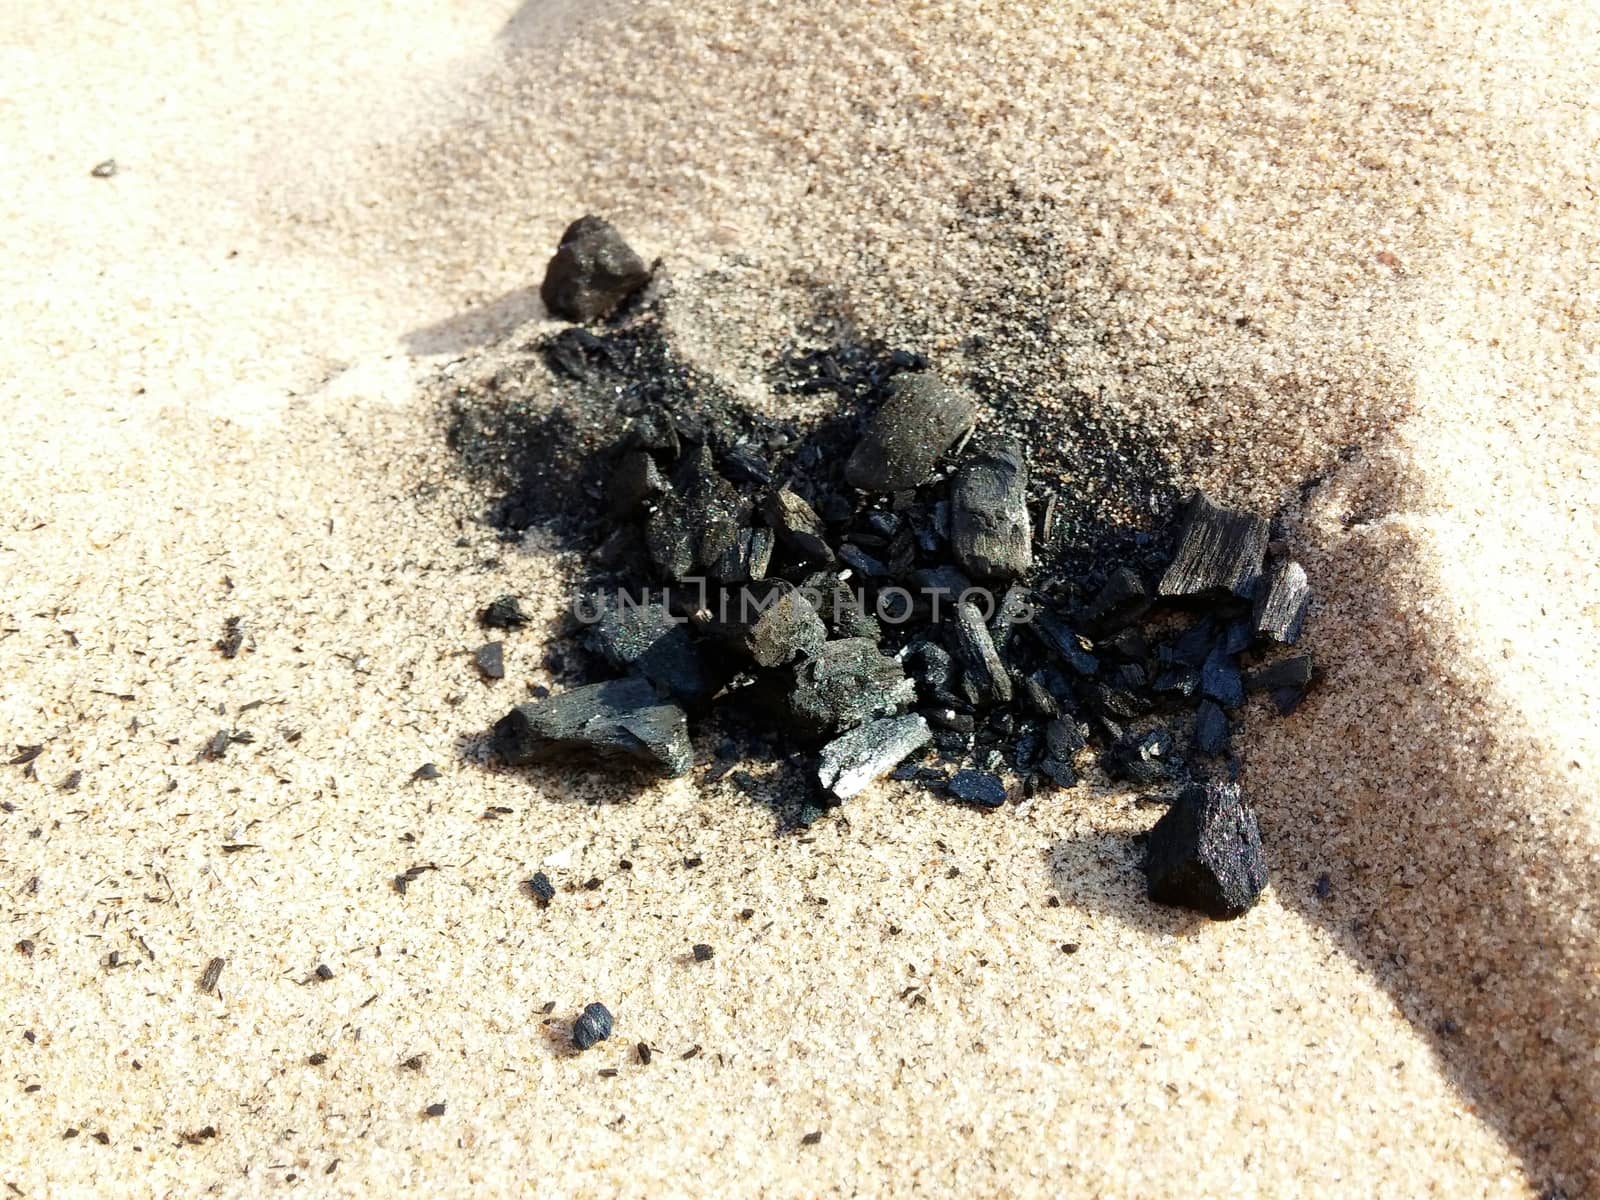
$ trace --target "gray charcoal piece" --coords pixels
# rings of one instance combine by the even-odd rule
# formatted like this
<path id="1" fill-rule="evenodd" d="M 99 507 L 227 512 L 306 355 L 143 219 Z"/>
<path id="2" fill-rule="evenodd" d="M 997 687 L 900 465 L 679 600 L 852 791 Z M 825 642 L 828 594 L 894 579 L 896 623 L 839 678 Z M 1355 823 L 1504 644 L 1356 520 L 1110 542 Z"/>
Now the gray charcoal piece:
<path id="1" fill-rule="evenodd" d="M 710 699 L 718 685 L 684 623 L 674 617 L 664 604 L 657 602 L 639 602 L 622 596 L 608 605 L 598 621 L 589 627 L 588 644 L 616 669 L 635 672 L 683 704 L 696 705 Z"/>
<path id="2" fill-rule="evenodd" d="M 1189 908 L 1221 920 L 1239 916 L 1254 905 L 1269 879 L 1256 821 L 1237 783 L 1193 784 L 1183 789 L 1149 834 L 1145 867 L 1150 898 L 1158 903 Z"/>
<path id="3" fill-rule="evenodd" d="M 1215 590 L 1224 590 L 1246 599 L 1252 599 L 1261 576 L 1270 527 L 1264 518 L 1220 507 L 1198 491 L 1188 504 L 1175 557 L 1159 583 L 1160 596 L 1195 595 Z"/>
<path id="4" fill-rule="evenodd" d="M 762 504 L 762 514 L 781 540 L 805 558 L 818 562 L 829 563 L 833 561 L 833 554 L 826 540 L 826 528 L 815 510 L 800 496 L 787 487 L 770 494 Z"/>
<path id="5" fill-rule="evenodd" d="M 1201 701 L 1196 711 L 1195 746 L 1203 755 L 1218 756 L 1226 754 L 1229 748 L 1230 734 L 1229 720 L 1223 709 L 1211 699 Z"/>
<path id="6" fill-rule="evenodd" d="M 839 559 L 864 579 L 879 579 L 887 577 L 890 573 L 889 568 L 883 563 L 855 545 L 846 542 L 839 549 Z"/>
<path id="7" fill-rule="evenodd" d="M 569 225 L 547 267 L 540 294 L 547 310 L 554 316 L 576 322 L 585 322 L 609 315 L 626 298 L 649 281 L 649 271 L 642 259 L 628 246 L 614 226 L 599 216 L 587 215 Z"/>
<path id="8" fill-rule="evenodd" d="M 817 651 L 827 638 L 827 629 L 805 593 L 783 580 L 771 580 L 762 587 L 739 588 L 727 594 L 726 624 L 721 627 L 738 648 L 761 667 L 777 667 Z"/>
<path id="9" fill-rule="evenodd" d="M 876 779 L 886 775 L 912 754 L 928 743 L 932 734 L 922 716 L 908 715 L 871 721 L 847 732 L 822 747 L 817 770 L 818 781 L 825 793 L 838 803 L 858 794 Z"/>
<path id="10" fill-rule="evenodd" d="M 1003 594 L 989 623 L 992 636 L 998 649 L 1005 650 L 1018 625 L 1028 624 L 1037 613 L 1037 604 L 1030 590 L 1021 584 L 1014 584 Z"/>
<path id="11" fill-rule="evenodd" d="M 1144 732 L 1129 731 L 1115 742 L 1105 756 L 1105 768 L 1112 778 L 1123 779 L 1142 785 L 1151 785 L 1169 777 L 1181 770 L 1182 764 L 1176 753 L 1176 743 L 1168 730 L 1159 727 Z"/>
<path id="12" fill-rule="evenodd" d="M 1282 560 L 1272 564 L 1258 589 L 1253 610 L 1254 631 L 1259 635 L 1284 644 L 1293 644 L 1298 641 L 1310 601 L 1309 581 L 1303 567 L 1296 561 Z"/>
<path id="13" fill-rule="evenodd" d="M 948 643 L 955 660 L 962 665 L 980 700 L 989 703 L 1009 703 L 1012 696 L 1011 680 L 977 605 L 968 602 L 957 605 L 953 620 L 946 624 Z"/>
<path id="14" fill-rule="evenodd" d="M 950 496 L 950 543 L 958 563 L 972 576 L 988 579 L 1013 579 L 1027 572 L 1032 563 L 1031 525 L 1026 504 L 1028 473 L 1024 448 L 1014 439 L 1003 439 L 968 457 L 954 476 Z"/>
<path id="15" fill-rule="evenodd" d="M 956 772 L 945 786 L 948 794 L 961 801 L 985 808 L 993 809 L 1003 806 L 1007 797 L 1005 785 L 997 775 L 989 772 L 967 769 Z"/>
<path id="16" fill-rule="evenodd" d="M 678 706 L 660 701 L 650 683 L 635 678 L 588 685 L 540 701 L 516 706 L 494 726 L 490 745 L 497 758 L 510 765 L 520 765 L 560 755 L 585 756 L 601 763 L 636 762 L 670 778 L 686 773 L 693 760 L 685 714 Z"/>
<path id="17" fill-rule="evenodd" d="M 874 640 L 864 638 L 850 638 L 825 642 L 812 654 L 796 663 L 787 676 L 787 708 L 799 732 L 813 735 L 849 728 L 871 718 L 895 715 L 915 701 L 915 686 L 897 659 L 884 655 Z"/>
<path id="18" fill-rule="evenodd" d="M 877 409 L 844 469 L 847 483 L 868 492 L 892 492 L 915 488 L 927 481 L 942 454 L 973 426 L 975 415 L 974 401 L 966 390 L 946 383 L 931 371 L 897 374 L 890 383 L 888 399 Z"/>
<path id="19" fill-rule="evenodd" d="M 474 653 L 475 665 L 486 680 L 499 680 L 505 677 L 504 652 L 504 642 L 494 641 L 479 647 Z"/>
<path id="20" fill-rule="evenodd" d="M 531 617 L 522 607 L 520 599 L 516 595 L 507 594 L 496 598 L 479 613 L 479 622 L 486 627 L 513 630 L 519 629 L 531 622 Z"/>
<path id="21" fill-rule="evenodd" d="M 646 526 L 646 542 L 655 565 L 668 577 L 677 581 L 691 576 L 698 569 L 710 571 L 737 542 L 739 532 L 748 525 L 748 506 L 734 487 L 717 473 L 708 447 L 702 445 L 682 459 L 668 487 L 658 498 Z"/>

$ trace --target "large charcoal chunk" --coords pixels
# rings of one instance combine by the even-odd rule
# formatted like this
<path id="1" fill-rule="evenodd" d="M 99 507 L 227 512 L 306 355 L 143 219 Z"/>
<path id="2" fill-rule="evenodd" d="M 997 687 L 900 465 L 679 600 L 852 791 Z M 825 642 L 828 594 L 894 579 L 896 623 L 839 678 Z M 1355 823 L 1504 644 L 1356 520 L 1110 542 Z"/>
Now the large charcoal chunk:
<path id="1" fill-rule="evenodd" d="M 588 640 L 592 648 L 616 668 L 636 672 L 681 703 L 694 706 L 709 699 L 718 686 L 684 624 L 662 604 L 637 602 L 624 598 L 608 606 L 598 621 L 589 629 Z"/>
<path id="2" fill-rule="evenodd" d="M 1310 588 L 1306 573 L 1300 563 L 1284 559 L 1272 565 L 1258 588 L 1253 611 L 1254 630 L 1259 635 L 1284 644 L 1293 644 L 1298 640 L 1310 601 Z"/>
<path id="3" fill-rule="evenodd" d="M 690 577 L 697 569 L 710 571 L 730 549 L 736 547 L 739 533 L 747 523 L 748 507 L 731 484 L 717 474 L 709 448 L 704 445 L 684 457 L 650 517 L 646 531 L 647 544 L 656 567 L 674 581 Z"/>
<path id="4" fill-rule="evenodd" d="M 953 479 L 950 498 L 950 546 L 959 564 L 971 575 L 982 578 L 1013 579 L 1025 573 L 1032 564 L 1031 528 L 1026 504 L 1027 468 L 1025 453 L 1019 442 L 1007 438 L 968 458 Z"/>
<path id="5" fill-rule="evenodd" d="M 550 261 L 540 290 L 546 308 L 553 316 L 582 323 L 608 315 L 628 296 L 648 282 L 649 272 L 643 260 L 629 247 L 615 228 L 604 219 L 590 214 L 572 223 L 565 231 L 555 255 Z"/>
<path id="6" fill-rule="evenodd" d="M 565 754 L 588 757 L 600 762 L 634 761 L 669 777 L 684 774 L 693 762 L 685 714 L 678 706 L 660 701 L 651 685 L 642 679 L 625 679 L 586 686 L 534 703 L 518 705 L 494 726 L 491 743 L 494 754 L 509 765 L 519 765 Z"/>
<path id="7" fill-rule="evenodd" d="M 915 488 L 928 480 L 940 456 L 973 426 L 975 408 L 967 391 L 945 383 L 932 371 L 896 374 L 889 386 L 889 395 L 873 417 L 844 469 L 847 482 L 858 489 L 875 492 L 892 492 Z"/>
<path id="8" fill-rule="evenodd" d="M 835 802 L 841 802 L 860 793 L 874 780 L 887 774 L 931 739 L 931 732 L 922 717 L 915 714 L 872 721 L 857 727 L 828 743 L 821 751 L 817 772 L 818 781 L 825 794 Z"/>
<path id="9" fill-rule="evenodd" d="M 788 707 L 798 731 L 815 735 L 837 729 L 847 729 L 870 718 L 896 714 L 915 700 L 915 684 L 904 673 L 901 663 L 881 653 L 874 641 L 864 638 L 848 638 L 824 643 L 812 655 L 793 665 L 788 680 Z"/>
<path id="10" fill-rule="evenodd" d="M 1009 703 L 1012 696 L 1011 680 L 980 612 L 973 603 L 964 602 L 957 605 L 953 620 L 947 623 L 949 646 L 956 660 L 962 665 L 978 699 L 986 703 Z"/>
<path id="11" fill-rule="evenodd" d="M 800 496 L 788 488 L 782 488 L 768 496 L 761 507 L 763 515 L 782 541 L 807 559 L 825 563 L 833 561 L 833 554 L 827 542 L 825 526 L 815 510 Z"/>
<path id="12" fill-rule="evenodd" d="M 1195 909 L 1219 920 L 1239 916 L 1253 906 L 1269 879 L 1256 820 L 1236 783 L 1186 786 L 1150 833 L 1145 867 L 1150 898 L 1159 903 Z"/>
<path id="13" fill-rule="evenodd" d="M 1268 521 L 1254 515 L 1222 508 L 1198 491 L 1188 505 L 1176 555 L 1160 582 L 1158 590 L 1162 596 L 1193 595 L 1223 589 L 1248 600 L 1253 597 L 1261 574 L 1268 537 Z"/>

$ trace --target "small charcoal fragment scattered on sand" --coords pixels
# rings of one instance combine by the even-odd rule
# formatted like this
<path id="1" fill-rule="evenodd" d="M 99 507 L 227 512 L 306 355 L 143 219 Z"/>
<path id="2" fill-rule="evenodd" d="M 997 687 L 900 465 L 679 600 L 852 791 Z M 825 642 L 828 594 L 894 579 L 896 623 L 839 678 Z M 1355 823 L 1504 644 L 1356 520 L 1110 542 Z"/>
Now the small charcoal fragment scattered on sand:
<path id="1" fill-rule="evenodd" d="M 1158 903 L 1195 909 L 1219 920 L 1239 916 L 1253 906 L 1266 885 L 1268 876 L 1255 817 L 1236 783 L 1195 784 L 1185 787 L 1149 834 L 1145 869 L 1151 899 Z"/>
<path id="2" fill-rule="evenodd" d="M 514 595 L 507 594 L 496 598 L 480 611 L 479 620 L 484 627 L 508 630 L 519 629 L 527 625 L 531 619 L 522 606 L 520 599 Z"/>
<path id="3" fill-rule="evenodd" d="M 478 648 L 474 653 L 474 662 L 483 678 L 490 681 L 503 679 L 505 675 L 504 652 L 504 643 L 496 641 L 488 643 Z"/>
<path id="4" fill-rule="evenodd" d="M 572 751 L 605 761 L 630 761 L 645 765 L 666 776 L 678 776 L 690 769 L 692 754 L 685 713 L 675 705 L 660 701 L 649 683 L 640 679 L 625 679 L 581 687 L 543 701 L 518 705 L 495 725 L 490 745 L 498 758 L 509 765 L 522 765 Z"/>
<path id="5" fill-rule="evenodd" d="M 602 1041 L 610 1038 L 613 1031 L 613 1016 L 604 1004 L 596 1002 L 586 1006 L 574 1023 L 571 1036 L 572 1043 L 579 1051 L 585 1051 Z"/>
<path id="6" fill-rule="evenodd" d="M 590 214 L 572 223 L 564 232 L 558 250 L 548 265 L 540 293 L 547 310 L 556 317 L 584 323 L 608 315 L 625 299 L 649 281 L 649 271 L 643 261 L 607 220 Z"/>
<path id="7" fill-rule="evenodd" d="M 984 808 L 998 808 L 1004 805 L 1008 793 L 1003 781 L 993 773 L 968 769 L 957 772 L 946 784 L 947 793 L 959 800 Z"/>

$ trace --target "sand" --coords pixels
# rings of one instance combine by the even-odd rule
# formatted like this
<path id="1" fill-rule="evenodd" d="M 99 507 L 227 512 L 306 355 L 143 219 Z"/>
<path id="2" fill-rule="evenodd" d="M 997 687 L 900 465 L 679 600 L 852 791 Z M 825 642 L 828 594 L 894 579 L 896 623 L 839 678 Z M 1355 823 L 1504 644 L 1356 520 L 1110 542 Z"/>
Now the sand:
<path id="1" fill-rule="evenodd" d="M 313 5 L 209 5 L 13 13 L 5 28 L 0 383 L 9 451 L 0 467 L 0 726 L 7 746 L 44 744 L 32 770 L 0 765 L 0 878 L 10 950 L 0 960 L 0 1181 L 25 1195 L 372 1192 L 623 1194 L 1517 1195 L 1600 1191 L 1600 974 L 1597 970 L 1600 550 L 1595 143 L 1600 31 L 1584 7 L 1447 5 L 1418 18 L 1385 7 L 819 3 Z M 471 668 L 475 607 L 509 589 L 555 620 L 563 561 L 539 539 L 507 547 L 479 522 L 485 499 L 450 469 L 430 382 L 445 363 L 545 329 L 534 285 L 561 227 L 593 209 L 667 264 L 679 348 L 755 404 L 777 405 L 764 373 L 775 345 L 845 329 L 924 349 L 945 371 L 1032 402 L 1044 418 L 1167 449 L 1174 476 L 1263 509 L 1289 504 L 1289 536 L 1321 590 L 1309 632 L 1326 684 L 1288 721 L 1251 709 L 1244 764 L 1276 873 L 1270 897 L 1243 921 L 1214 926 L 1147 905 L 1130 841 L 1152 811 L 1087 789 L 990 816 L 880 787 L 804 837 L 777 837 L 769 810 L 688 780 L 625 794 L 598 778 L 486 770 L 480 731 L 544 672 L 540 627 L 508 640 L 508 679 L 486 686 Z M 578 1059 L 562 1048 L 568 1021 L 596 998 L 617 1014 L 617 1038 Z M 541 912 L 517 887 L 540 864 L 571 889 Z M 213 647 L 233 615 L 252 633 L 238 659 Z M 219 728 L 253 734 L 214 762 L 200 753 Z M 211 957 L 226 959 L 216 996 L 196 988 Z M 395 873 L 437 863 L 399 896 Z"/>

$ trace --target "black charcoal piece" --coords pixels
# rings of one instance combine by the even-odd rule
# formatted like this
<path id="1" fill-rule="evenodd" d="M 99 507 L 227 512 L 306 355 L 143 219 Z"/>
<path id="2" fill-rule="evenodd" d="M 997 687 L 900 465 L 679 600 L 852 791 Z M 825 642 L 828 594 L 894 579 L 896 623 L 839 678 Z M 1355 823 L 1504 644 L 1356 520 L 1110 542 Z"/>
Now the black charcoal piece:
<path id="1" fill-rule="evenodd" d="M 889 568 L 883 563 L 855 545 L 846 542 L 839 549 L 838 558 L 864 579 L 879 579 L 887 577 L 890 573 Z"/>
<path id="2" fill-rule="evenodd" d="M 1269 530 L 1268 521 L 1255 515 L 1221 508 L 1198 491 L 1188 504 L 1175 557 L 1159 583 L 1160 596 L 1194 595 L 1216 590 L 1225 590 L 1247 599 L 1253 598 L 1261 574 Z"/>
<path id="3" fill-rule="evenodd" d="M 536 703 L 518 705 L 495 725 L 490 745 L 497 758 L 510 765 L 520 765 L 564 754 L 585 755 L 601 761 L 633 760 L 669 777 L 684 774 L 693 762 L 685 715 L 678 706 L 660 701 L 651 685 L 642 679 L 625 679 L 584 686 Z"/>
<path id="4" fill-rule="evenodd" d="M 505 672 L 503 649 L 503 642 L 496 641 L 483 645 L 474 652 L 474 663 L 485 679 L 496 680 L 504 678 Z"/>
<path id="5" fill-rule="evenodd" d="M 427 1106 L 425 1110 L 425 1115 L 431 1118 L 436 1118 L 444 1116 L 447 1110 L 446 1102 L 433 1102 Z"/>
<path id="6" fill-rule="evenodd" d="M 1098 642 L 1097 647 L 1100 651 L 1114 653 L 1130 660 L 1141 661 L 1148 657 L 1150 649 L 1148 640 L 1142 632 L 1136 628 L 1125 628 Z"/>
<path id="7" fill-rule="evenodd" d="M 333 978 L 334 973 L 331 967 L 324 964 L 319 964 L 314 971 L 314 976 L 320 981 L 326 981 Z"/>
<path id="8" fill-rule="evenodd" d="M 1201 672 L 1193 666 L 1179 665 L 1164 670 L 1157 675 L 1152 685 L 1155 692 L 1175 694 L 1187 697 L 1195 695 L 1200 686 Z"/>
<path id="9" fill-rule="evenodd" d="M 1026 507 L 1027 471 L 1025 451 L 1018 441 L 1004 438 L 969 456 L 954 476 L 950 494 L 950 543 L 957 562 L 972 576 L 988 579 L 1013 579 L 1025 573 L 1032 564 L 1031 525 Z"/>
<path id="10" fill-rule="evenodd" d="M 605 1005 L 597 1002 L 586 1006 L 574 1023 L 572 1031 L 572 1043 L 579 1051 L 585 1051 L 610 1037 L 613 1031 L 613 1017 Z"/>
<path id="11" fill-rule="evenodd" d="M 588 645 L 618 670 L 635 672 L 681 703 L 695 705 L 708 700 L 717 689 L 717 684 L 690 635 L 687 626 L 659 602 L 639 602 L 621 596 L 606 606 L 599 620 L 589 627 Z"/>
<path id="12" fill-rule="evenodd" d="M 643 450 L 673 460 L 678 457 L 681 446 L 677 423 L 669 410 L 658 407 L 647 407 L 633 418 L 628 427 L 623 443 L 627 448 Z"/>
<path id="13" fill-rule="evenodd" d="M 889 384 L 889 396 L 874 414 L 845 467 L 846 481 L 855 488 L 872 492 L 893 492 L 917 487 L 928 480 L 940 456 L 973 426 L 975 409 L 971 398 L 965 390 L 945 383 L 932 371 L 897 374 Z"/>
<path id="14" fill-rule="evenodd" d="M 949 647 L 955 659 L 964 668 L 967 678 L 975 688 L 980 699 L 987 703 L 1008 703 L 1012 696 L 1010 677 L 1001 659 L 979 609 L 972 603 L 957 604 L 953 620 L 945 625 Z"/>
<path id="15" fill-rule="evenodd" d="M 1271 698 L 1280 715 L 1287 716 L 1296 710 L 1305 697 L 1305 689 L 1294 687 L 1284 687 L 1271 690 Z"/>
<path id="16" fill-rule="evenodd" d="M 1127 780 L 1140 785 L 1150 785 L 1170 777 L 1182 767 L 1176 753 L 1176 744 L 1169 731 L 1159 727 L 1145 732 L 1129 731 L 1115 742 L 1105 756 L 1106 771 L 1112 778 Z"/>
<path id="17" fill-rule="evenodd" d="M 822 748 L 817 769 L 818 782 L 826 795 L 834 802 L 841 802 L 860 793 L 874 780 L 890 772 L 912 754 L 927 744 L 931 735 L 927 723 L 918 715 L 909 715 L 875 720 L 853 729 L 830 742 Z"/>
<path id="18" fill-rule="evenodd" d="M 1243 682 L 1234 656 L 1225 654 L 1219 646 L 1207 658 L 1201 670 L 1201 692 L 1226 709 L 1238 708 L 1244 701 Z"/>
<path id="19" fill-rule="evenodd" d="M 582 328 L 567 328 L 548 340 L 544 346 L 545 359 L 551 369 L 581 381 L 591 377 L 600 364 L 616 366 L 615 352 L 605 340 Z"/>
<path id="20" fill-rule="evenodd" d="M 1229 748 L 1230 730 L 1227 715 L 1221 707 L 1210 699 L 1203 699 L 1196 710 L 1195 747 L 1203 754 L 1214 756 L 1226 754 Z"/>
<path id="21" fill-rule="evenodd" d="M 1071 762 L 1059 759 L 1045 758 L 1039 765 L 1039 773 L 1059 787 L 1067 788 L 1075 786 L 1078 781 L 1076 770 Z"/>
<path id="22" fill-rule="evenodd" d="M 1011 759 L 1013 764 L 1019 772 L 1023 772 L 1037 765 L 1044 756 L 1046 749 L 1044 738 L 1036 726 L 1022 730 L 1013 745 Z"/>
<path id="23" fill-rule="evenodd" d="M 482 610 L 479 615 L 479 622 L 486 627 L 513 630 L 519 629 L 528 624 L 532 618 L 523 610 L 519 597 L 509 594 L 498 597 Z"/>
<path id="24" fill-rule="evenodd" d="M 800 496 L 788 488 L 782 488 L 768 496 L 762 505 L 762 514 L 781 540 L 807 559 L 824 563 L 833 562 L 833 555 L 826 539 L 826 529 L 816 511 Z"/>
<path id="25" fill-rule="evenodd" d="M 1077 722 L 1068 717 L 1061 717 L 1049 723 L 1045 729 L 1046 749 L 1049 757 L 1064 761 L 1070 761 L 1074 755 L 1086 747 L 1087 739 Z"/>
<path id="26" fill-rule="evenodd" d="M 998 808 L 1004 804 L 1007 796 L 1005 785 L 998 776 L 989 772 L 968 769 L 959 771 L 945 784 L 947 793 L 959 800 L 986 808 Z"/>
<path id="27" fill-rule="evenodd" d="M 700 943 L 692 946 L 692 956 L 695 962 L 702 963 L 711 961 L 715 954 L 714 949 L 710 944 Z"/>
<path id="28" fill-rule="evenodd" d="M 1021 700 L 1034 715 L 1046 718 L 1055 718 L 1059 713 L 1059 705 L 1052 694 L 1036 676 L 1021 676 L 1014 680 L 1014 687 Z"/>
<path id="29" fill-rule="evenodd" d="M 1226 654 L 1237 655 L 1249 648 L 1255 639 L 1253 627 L 1248 619 L 1230 621 L 1225 625 L 1216 645 Z"/>
<path id="30" fill-rule="evenodd" d="M 936 642 L 923 642 L 907 653 L 905 661 L 923 699 L 931 703 L 949 704 L 954 698 L 960 670 L 947 650 Z"/>
<path id="31" fill-rule="evenodd" d="M 1125 566 L 1113 571 L 1097 594 L 1083 607 L 1082 618 L 1098 628 L 1118 627 L 1138 619 L 1151 606 L 1147 588 L 1137 572 Z"/>
<path id="32" fill-rule="evenodd" d="M 675 580 L 687 578 L 697 569 L 710 570 L 737 540 L 738 532 L 747 525 L 748 507 L 732 486 L 715 471 L 709 448 L 702 445 L 682 459 L 668 487 L 657 499 L 646 526 L 646 541 L 653 561 L 664 574 Z"/>
<path id="33" fill-rule="evenodd" d="M 1217 628 L 1215 622 L 1209 618 L 1205 618 L 1187 627 L 1177 638 L 1161 647 L 1160 656 L 1163 662 L 1189 666 L 1197 669 L 1202 666 L 1210 652 L 1217 637 Z"/>
<path id="34" fill-rule="evenodd" d="M 989 623 L 992 636 L 997 648 L 1004 652 L 1018 626 L 1028 624 L 1037 613 L 1037 603 L 1029 589 L 1019 584 L 1013 584 L 1002 596 Z"/>
<path id="35" fill-rule="evenodd" d="M 1133 719 L 1149 711 L 1151 706 L 1141 695 L 1133 691 L 1103 683 L 1092 683 L 1086 690 L 1086 700 L 1100 715 L 1123 720 Z"/>
<path id="36" fill-rule="evenodd" d="M 733 482 L 760 485 L 769 484 L 772 479 L 771 469 L 765 459 L 752 447 L 744 443 L 739 443 L 727 449 L 720 458 L 719 464 L 724 475 Z"/>
<path id="37" fill-rule="evenodd" d="M 411 779 L 419 781 L 429 781 L 439 778 L 441 774 L 436 764 L 432 762 L 427 762 L 412 772 Z"/>
<path id="38" fill-rule="evenodd" d="M 556 317 L 577 322 L 587 322 L 610 314 L 624 299 L 649 281 L 649 272 L 644 263 L 608 221 L 589 214 L 572 223 L 563 234 L 558 250 L 548 265 L 540 291 L 546 309 Z"/>
<path id="39" fill-rule="evenodd" d="M 815 652 L 826 639 L 827 631 L 819 615 L 805 594 L 785 581 L 773 580 L 761 585 L 753 585 L 732 590 L 724 595 L 723 612 L 718 614 L 718 630 L 760 667 L 776 667 Z"/>
<path id="40" fill-rule="evenodd" d="M 635 512 L 644 502 L 660 493 L 666 484 L 652 456 L 644 450 L 630 450 L 622 456 L 613 470 L 607 484 L 606 495 L 610 510 L 614 516 L 628 516 Z"/>
<path id="41" fill-rule="evenodd" d="M 1253 611 L 1254 630 L 1259 635 L 1284 644 L 1293 644 L 1298 640 L 1310 600 L 1310 589 L 1306 573 L 1300 564 L 1291 560 L 1283 560 L 1272 564 L 1258 588 Z"/>
<path id="42" fill-rule="evenodd" d="M 973 715 L 947 707 L 937 707 L 923 710 L 923 714 L 932 727 L 962 733 L 972 733 L 976 727 L 976 721 Z"/>
<path id="43" fill-rule="evenodd" d="M 1251 691 L 1286 689 L 1305 690 L 1314 679 L 1314 666 L 1312 656 L 1307 653 L 1282 659 L 1252 671 L 1246 676 L 1245 683 Z"/>
<path id="44" fill-rule="evenodd" d="M 774 544 L 774 534 L 769 528 L 740 529 L 735 541 L 722 555 L 712 569 L 713 576 L 725 583 L 731 584 L 763 581 L 769 568 Z"/>
<path id="45" fill-rule="evenodd" d="M 1099 670 L 1099 660 L 1091 651 L 1092 643 L 1074 631 L 1064 622 L 1053 614 L 1041 612 L 1035 615 L 1028 628 L 1046 649 L 1077 673 L 1086 677 L 1094 675 Z"/>
<path id="46" fill-rule="evenodd" d="M 545 872 L 539 871 L 528 882 L 528 890 L 541 908 L 547 907 L 555 896 L 556 892 L 553 884 Z"/>
<path id="47" fill-rule="evenodd" d="M 1183 789 L 1149 834 L 1145 867 L 1151 899 L 1159 903 L 1195 909 L 1219 920 L 1239 916 L 1253 906 L 1267 882 L 1268 875 L 1255 818 L 1236 783 L 1193 784 Z"/>
<path id="48" fill-rule="evenodd" d="M 812 654 L 796 663 L 782 681 L 786 685 L 787 707 L 798 731 L 812 735 L 847 729 L 870 718 L 896 715 L 915 700 L 915 684 L 905 676 L 901 662 L 883 654 L 872 639 L 852 638 L 825 642 Z"/>
<path id="49" fill-rule="evenodd" d="M 877 641 L 882 639 L 882 629 L 870 611 L 871 605 L 864 592 L 840 580 L 837 576 L 827 572 L 818 572 L 809 576 L 802 582 L 801 587 L 818 611 L 830 633 L 837 638 L 865 637 Z"/>

